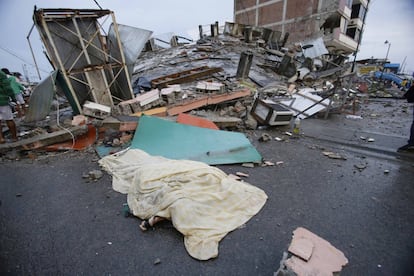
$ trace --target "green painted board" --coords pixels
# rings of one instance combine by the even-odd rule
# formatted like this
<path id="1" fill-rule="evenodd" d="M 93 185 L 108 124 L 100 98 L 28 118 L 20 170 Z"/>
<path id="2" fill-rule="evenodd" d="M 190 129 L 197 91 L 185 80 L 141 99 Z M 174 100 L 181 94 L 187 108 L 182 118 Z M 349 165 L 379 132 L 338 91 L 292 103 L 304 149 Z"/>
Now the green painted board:
<path id="1" fill-rule="evenodd" d="M 248 162 L 261 162 L 263 159 L 244 134 L 236 132 L 208 129 L 178 123 L 151 116 L 142 116 L 140 120 L 130 148 L 137 148 L 155 156 L 161 156 L 172 159 L 184 159 L 204 162 L 210 165 L 243 163 Z"/>

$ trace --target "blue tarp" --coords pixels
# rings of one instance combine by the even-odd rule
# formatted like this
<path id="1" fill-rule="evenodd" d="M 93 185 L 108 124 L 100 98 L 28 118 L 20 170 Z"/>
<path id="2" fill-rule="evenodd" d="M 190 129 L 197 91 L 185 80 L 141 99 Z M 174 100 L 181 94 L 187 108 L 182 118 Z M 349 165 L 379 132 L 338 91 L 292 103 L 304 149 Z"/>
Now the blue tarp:
<path id="1" fill-rule="evenodd" d="M 400 65 L 401 64 L 395 63 L 386 63 L 385 65 L 384 63 L 384 68 L 396 68 L 398 69 Z"/>
<path id="2" fill-rule="evenodd" d="M 398 85 L 399 86 L 401 86 L 402 82 L 402 79 L 398 76 L 396 74 L 390 73 L 385 73 L 380 71 L 376 71 L 374 74 L 375 77 L 379 79 L 387 80 L 392 81 Z"/>

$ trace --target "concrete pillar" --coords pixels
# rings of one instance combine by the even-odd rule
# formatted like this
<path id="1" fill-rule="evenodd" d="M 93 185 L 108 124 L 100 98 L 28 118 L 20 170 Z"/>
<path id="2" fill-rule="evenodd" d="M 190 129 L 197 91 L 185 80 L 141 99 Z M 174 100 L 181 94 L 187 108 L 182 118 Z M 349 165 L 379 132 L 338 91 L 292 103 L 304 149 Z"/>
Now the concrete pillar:
<path id="1" fill-rule="evenodd" d="M 263 28 L 262 33 L 262 39 L 266 42 L 264 43 L 268 43 L 271 38 L 273 32 L 272 30 L 267 28 Z"/>
<path id="2" fill-rule="evenodd" d="M 203 39 L 203 30 L 202 25 L 199 25 L 199 33 L 200 39 Z"/>
<path id="3" fill-rule="evenodd" d="M 170 41 L 171 48 L 172 47 L 177 47 L 178 45 L 178 40 L 177 36 L 173 35 Z"/>
<path id="4" fill-rule="evenodd" d="M 214 23 L 216 24 L 212 24 L 210 25 L 211 31 L 211 37 L 217 37 L 218 35 L 218 22 Z"/>
<path id="5" fill-rule="evenodd" d="M 252 33 L 253 31 L 251 27 L 247 27 L 247 25 L 244 29 L 244 38 L 246 43 L 250 43 L 252 40 Z"/>
<path id="6" fill-rule="evenodd" d="M 253 58 L 253 53 L 250 51 L 244 51 L 246 52 L 242 52 L 240 58 L 236 75 L 237 80 L 238 79 L 244 79 L 248 78 L 249 73 Z"/>

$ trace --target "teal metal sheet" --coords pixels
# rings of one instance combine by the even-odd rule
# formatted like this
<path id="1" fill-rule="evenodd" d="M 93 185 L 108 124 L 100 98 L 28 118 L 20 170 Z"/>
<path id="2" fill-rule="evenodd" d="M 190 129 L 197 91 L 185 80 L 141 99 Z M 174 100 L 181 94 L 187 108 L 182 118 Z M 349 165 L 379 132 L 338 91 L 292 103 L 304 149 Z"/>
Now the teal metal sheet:
<path id="1" fill-rule="evenodd" d="M 29 102 L 29 107 L 25 115 L 24 122 L 28 123 L 29 122 L 33 122 L 37 121 L 42 120 L 50 113 L 52 103 L 55 93 L 55 89 L 56 79 L 58 71 L 53 71 L 50 75 L 36 86 L 33 90 L 30 97 Z"/>
<path id="2" fill-rule="evenodd" d="M 161 156 L 172 159 L 184 159 L 204 162 L 210 165 L 227 164 L 232 164 L 248 162 L 261 162 L 262 158 L 258 151 L 252 145 L 245 135 L 241 133 L 203 128 L 178 123 L 151 116 L 142 116 L 132 142 L 131 147 L 140 149 L 152 155 Z"/>

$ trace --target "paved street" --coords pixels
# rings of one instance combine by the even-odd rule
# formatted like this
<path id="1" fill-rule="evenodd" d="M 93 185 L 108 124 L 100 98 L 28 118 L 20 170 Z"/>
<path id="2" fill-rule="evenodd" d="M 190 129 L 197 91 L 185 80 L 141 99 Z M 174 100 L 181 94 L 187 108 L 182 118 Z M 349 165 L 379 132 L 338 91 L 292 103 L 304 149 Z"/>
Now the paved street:
<path id="1" fill-rule="evenodd" d="M 4 275 L 259 275 L 272 275 L 277 270 L 284 251 L 288 248 L 293 231 L 298 227 L 304 227 L 328 241 L 345 254 L 349 261 L 340 275 L 414 275 L 414 180 L 414 154 L 398 154 L 395 150 L 406 142 L 412 117 L 412 109 L 399 100 L 378 100 L 363 109 L 362 119 L 347 119 L 344 114 L 330 116 L 328 120 L 314 118 L 303 120 L 301 138 L 292 138 L 283 134 L 289 127 L 270 128 L 247 132 L 248 136 L 265 160 L 284 163 L 276 166 L 248 168 L 237 165 L 218 166 L 227 173 L 243 172 L 250 175 L 244 180 L 263 189 L 269 198 L 262 210 L 243 227 L 228 234 L 220 243 L 218 258 L 208 261 L 199 261 L 190 257 L 185 250 L 182 237 L 169 222 L 162 222 L 150 231 L 142 233 L 139 229 L 140 219 L 122 216 L 122 206 L 127 197 L 112 190 L 110 176 L 106 174 L 97 181 L 88 181 L 81 176 L 99 167 L 93 150 L 86 152 L 55 153 L 42 156 L 34 160 L 2 161 L 0 167 L 0 273 Z M 285 139 L 281 141 L 258 142 L 258 138 L 264 133 Z M 345 158 L 336 160 L 324 155 L 327 150 Z M 373 143 L 361 138 L 374 138 Z"/>

